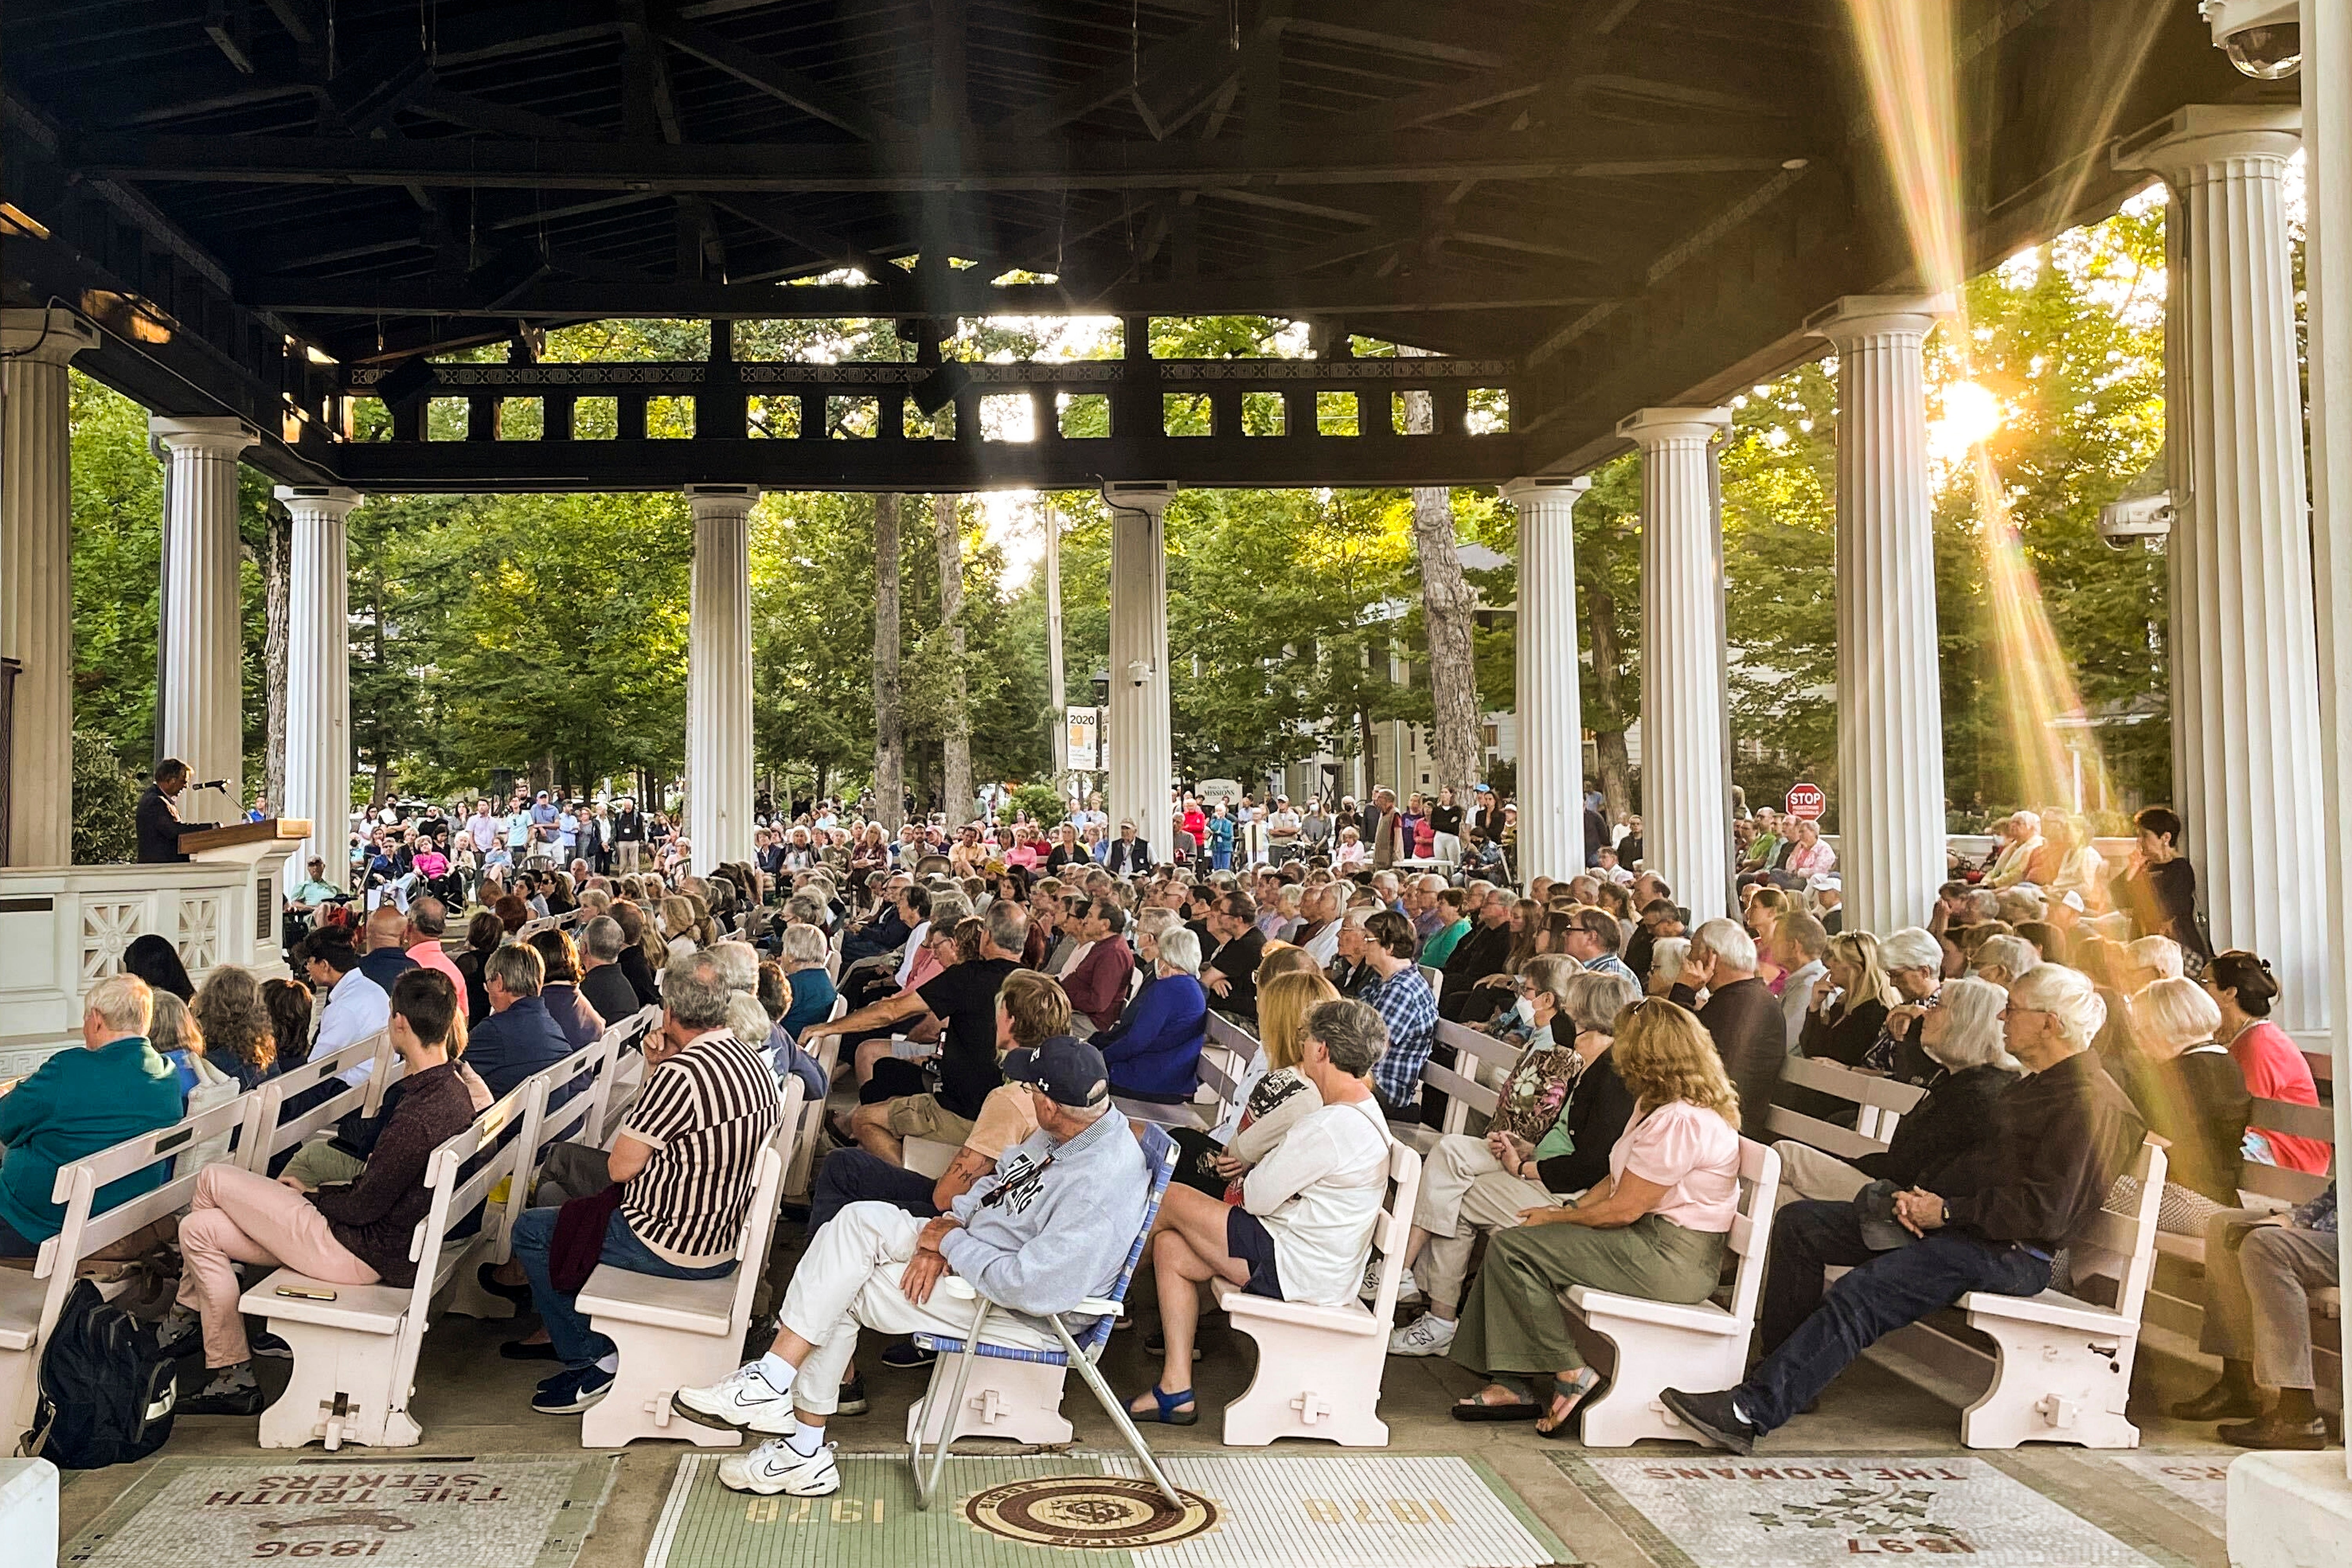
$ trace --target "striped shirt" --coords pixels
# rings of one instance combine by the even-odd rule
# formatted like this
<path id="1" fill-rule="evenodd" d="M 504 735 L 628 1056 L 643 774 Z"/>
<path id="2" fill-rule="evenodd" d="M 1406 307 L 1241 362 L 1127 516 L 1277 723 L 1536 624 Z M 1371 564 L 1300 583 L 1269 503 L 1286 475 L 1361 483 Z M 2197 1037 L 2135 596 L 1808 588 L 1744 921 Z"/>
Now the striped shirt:
<path id="1" fill-rule="evenodd" d="M 622 1130 L 654 1151 L 646 1166 L 625 1184 L 621 1210 L 634 1234 L 656 1255 L 681 1268 L 707 1268 L 733 1257 L 740 1240 L 760 1153 L 779 1129 L 781 1104 L 775 1075 L 765 1058 L 723 1028 L 701 1035 L 651 1072 Z"/>

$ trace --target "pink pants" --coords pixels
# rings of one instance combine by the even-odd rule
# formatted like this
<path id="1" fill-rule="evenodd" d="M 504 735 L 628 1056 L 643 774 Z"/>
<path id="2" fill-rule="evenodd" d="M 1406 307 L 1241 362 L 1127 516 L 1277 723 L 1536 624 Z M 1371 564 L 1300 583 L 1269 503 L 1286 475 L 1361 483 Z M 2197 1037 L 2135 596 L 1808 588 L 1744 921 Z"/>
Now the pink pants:
<path id="1" fill-rule="evenodd" d="M 239 1364 L 251 1357 L 239 1302 L 242 1291 L 235 1263 L 279 1264 L 324 1281 L 358 1286 L 378 1282 L 379 1275 L 333 1237 L 326 1217 L 302 1194 L 270 1178 L 225 1163 L 214 1163 L 201 1172 L 189 1213 L 180 1221 L 179 1235 L 184 1261 L 178 1302 L 200 1311 L 207 1369 Z"/>

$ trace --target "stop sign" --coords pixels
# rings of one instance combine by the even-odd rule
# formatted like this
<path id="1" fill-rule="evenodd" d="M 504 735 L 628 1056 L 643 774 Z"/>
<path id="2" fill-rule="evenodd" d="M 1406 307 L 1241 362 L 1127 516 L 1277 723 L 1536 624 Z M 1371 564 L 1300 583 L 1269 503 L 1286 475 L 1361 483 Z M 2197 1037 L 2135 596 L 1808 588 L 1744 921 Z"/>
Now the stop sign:
<path id="1" fill-rule="evenodd" d="M 1788 814 L 1804 820 L 1819 820 L 1823 814 L 1826 803 L 1825 793 L 1817 786 L 1808 783 L 1800 782 L 1791 786 L 1786 797 L 1785 805 Z"/>

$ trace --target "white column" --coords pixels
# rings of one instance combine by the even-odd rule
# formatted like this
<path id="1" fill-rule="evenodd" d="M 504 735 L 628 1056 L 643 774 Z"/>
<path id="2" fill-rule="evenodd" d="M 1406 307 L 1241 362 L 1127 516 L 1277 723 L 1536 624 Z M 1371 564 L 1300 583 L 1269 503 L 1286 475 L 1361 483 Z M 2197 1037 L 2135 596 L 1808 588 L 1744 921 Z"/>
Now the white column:
<path id="1" fill-rule="evenodd" d="M 163 753 L 186 763 L 194 784 L 223 779 L 226 792 L 194 791 L 181 797 L 181 813 L 191 821 L 236 821 L 243 809 L 242 641 L 239 507 L 239 455 L 258 438 L 252 427 L 234 417 L 158 418 L 150 418 L 150 432 L 169 453 L 163 543 L 167 584 L 163 606 Z"/>
<path id="2" fill-rule="evenodd" d="M 1168 646 L 1164 512 L 1178 489 L 1174 484 L 1105 485 L 1102 494 L 1114 510 L 1110 569 L 1108 814 L 1113 825 L 1131 817 L 1158 863 L 1169 858 L 1173 840 L 1168 794 L 1174 775 Z"/>
<path id="3" fill-rule="evenodd" d="M 1579 479 L 1521 479 L 1502 486 L 1501 494 L 1518 512 L 1516 670 L 1517 870 L 1524 886 L 1538 876 L 1565 879 L 1583 870 L 1582 816 L 1583 775 L 1578 608 L 1572 511 L 1591 480 Z"/>
<path id="4" fill-rule="evenodd" d="M 2125 163 L 2158 173 L 2169 185 L 2174 274 L 2168 430 L 2176 522 L 2170 539 L 2177 785 L 2191 858 L 2216 946 L 2248 948 L 2269 959 L 2283 986 L 2275 1019 L 2294 1034 L 2312 1036 L 2328 1026 L 2324 863 L 2296 847 L 2327 841 L 2315 780 L 2321 766 L 2317 661 L 2292 271 L 2282 176 L 2298 141 L 2295 108 L 2194 107 L 2180 110 L 2153 141 L 2130 148 Z"/>
<path id="5" fill-rule="evenodd" d="M 0 310 L 0 655 L 20 663 L 14 686 L 6 864 L 17 866 L 62 866 L 71 864 L 72 588 L 68 360 L 99 341 L 95 330 L 63 308 Z"/>
<path id="6" fill-rule="evenodd" d="M 694 873 L 707 876 L 721 862 L 750 859 L 753 837 L 752 666 L 749 587 L 749 513 L 761 492 L 745 486 L 690 486 L 685 490 L 695 520 L 689 621 L 688 703 L 686 733 L 686 823 Z"/>
<path id="7" fill-rule="evenodd" d="M 1952 301 L 1937 297 L 1845 297 L 1807 322 L 1833 345 L 1839 360 L 1835 563 L 1839 736 L 1835 788 L 1841 874 L 1847 928 L 1886 933 L 1926 921 L 1946 874 L 1946 818 L 1932 514 L 1927 465 L 1923 341 Z"/>
<path id="8" fill-rule="evenodd" d="M 273 492 L 292 516 L 292 545 L 289 569 L 284 800 L 275 803 L 282 817 L 310 820 L 313 829 L 299 856 L 322 858 L 328 879 L 341 884 L 349 875 L 348 821 L 352 811 L 347 517 L 362 499 L 356 491 L 342 488 L 279 486 Z M 287 875 L 298 880 L 299 862 Z"/>
<path id="9" fill-rule="evenodd" d="M 1643 794 L 1645 865 L 1659 873 L 1696 921 L 1725 914 L 1729 910 L 1729 798 L 1724 575 L 1713 441 L 1731 417 L 1723 408 L 1651 408 L 1621 420 L 1617 433 L 1636 442 L 1643 454 L 1642 658 Z M 1575 859 L 1583 861 L 1580 836 Z"/>

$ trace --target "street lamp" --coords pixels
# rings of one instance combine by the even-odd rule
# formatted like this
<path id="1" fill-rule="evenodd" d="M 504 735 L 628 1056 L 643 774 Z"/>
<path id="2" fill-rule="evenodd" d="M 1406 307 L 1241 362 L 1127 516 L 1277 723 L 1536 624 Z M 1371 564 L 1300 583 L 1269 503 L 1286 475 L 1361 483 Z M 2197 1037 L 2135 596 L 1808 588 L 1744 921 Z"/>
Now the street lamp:
<path id="1" fill-rule="evenodd" d="M 1091 678 L 1092 695 L 1095 706 L 1104 708 L 1108 706 L 1110 690 L 1110 675 L 1108 668 L 1097 667 Z"/>

